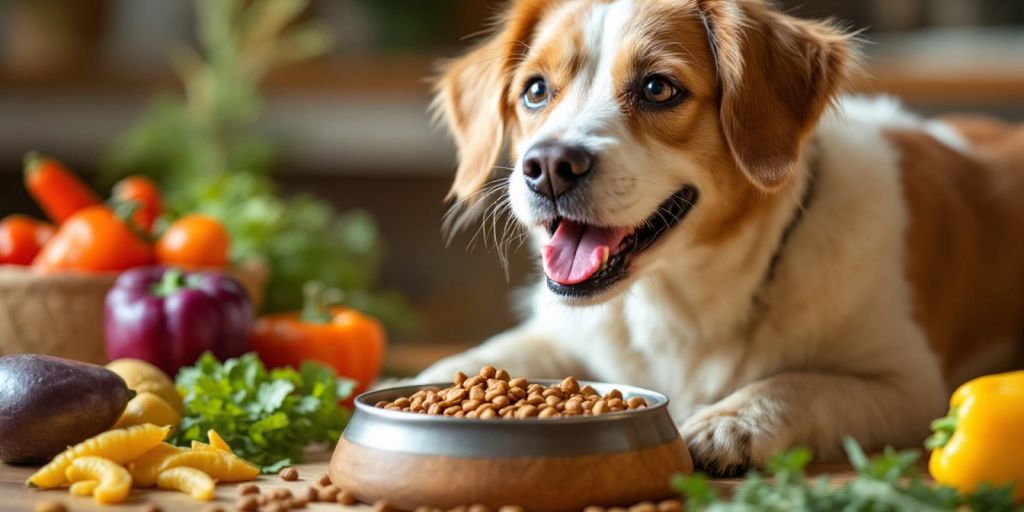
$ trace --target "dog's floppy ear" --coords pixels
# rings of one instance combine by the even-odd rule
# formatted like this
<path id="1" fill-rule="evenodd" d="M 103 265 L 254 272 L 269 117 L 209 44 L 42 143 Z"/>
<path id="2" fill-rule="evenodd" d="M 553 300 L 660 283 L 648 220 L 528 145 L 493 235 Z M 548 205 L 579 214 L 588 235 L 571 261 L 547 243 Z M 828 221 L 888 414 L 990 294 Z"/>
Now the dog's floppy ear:
<path id="1" fill-rule="evenodd" d="M 770 191 L 784 183 L 795 169 L 804 141 L 841 86 L 854 59 L 854 51 L 850 37 L 827 23 L 802 20 L 777 12 L 760 0 L 698 0 L 698 6 L 708 28 L 710 41 L 716 60 L 721 90 L 721 119 L 726 138 L 738 165 L 757 186 Z"/>
<path id="2" fill-rule="evenodd" d="M 488 180 L 503 149 L 511 108 L 507 101 L 511 79 L 517 61 L 527 50 L 533 30 L 550 5 L 560 0 L 519 0 L 513 2 L 505 14 L 498 19 L 496 33 L 469 53 L 446 64 L 435 86 L 436 92 L 435 105 L 447 123 L 458 147 L 459 161 L 456 175 L 449 194 L 449 198 L 467 199 L 482 188 Z"/>

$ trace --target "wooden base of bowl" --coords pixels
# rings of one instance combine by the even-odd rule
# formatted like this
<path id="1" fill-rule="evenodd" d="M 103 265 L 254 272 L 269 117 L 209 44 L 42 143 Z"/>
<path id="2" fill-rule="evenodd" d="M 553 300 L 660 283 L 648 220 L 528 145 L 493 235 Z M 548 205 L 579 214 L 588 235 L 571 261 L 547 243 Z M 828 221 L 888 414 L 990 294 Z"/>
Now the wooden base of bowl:
<path id="1" fill-rule="evenodd" d="M 531 458 L 459 458 L 412 454 L 369 448 L 347 441 L 343 436 L 337 446 L 330 465 L 330 476 L 337 486 L 351 492 L 363 502 L 372 503 L 382 499 L 400 510 L 413 510 L 421 505 L 448 509 L 482 503 L 494 511 L 504 505 L 518 505 L 531 512 L 579 511 L 588 505 L 625 506 L 644 501 L 655 501 L 672 497 L 669 482 L 671 475 L 678 472 L 689 473 L 693 470 L 692 460 L 681 438 L 655 447 L 634 451 L 573 457 Z"/>

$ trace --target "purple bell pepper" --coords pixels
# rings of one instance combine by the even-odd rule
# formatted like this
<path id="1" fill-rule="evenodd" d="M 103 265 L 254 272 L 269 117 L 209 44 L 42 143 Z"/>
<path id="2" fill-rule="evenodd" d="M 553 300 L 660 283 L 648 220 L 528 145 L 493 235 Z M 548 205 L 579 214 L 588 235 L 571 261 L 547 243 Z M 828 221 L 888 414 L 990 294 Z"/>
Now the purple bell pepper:
<path id="1" fill-rule="evenodd" d="M 150 362 L 173 377 L 181 367 L 193 364 L 203 352 L 210 351 L 221 360 L 242 355 L 247 351 L 253 319 L 251 302 L 244 287 L 230 276 L 217 272 L 186 273 L 174 268 L 150 267 L 129 270 L 121 274 L 105 301 L 105 334 L 107 357 L 111 360 L 122 358 L 135 358 Z"/>

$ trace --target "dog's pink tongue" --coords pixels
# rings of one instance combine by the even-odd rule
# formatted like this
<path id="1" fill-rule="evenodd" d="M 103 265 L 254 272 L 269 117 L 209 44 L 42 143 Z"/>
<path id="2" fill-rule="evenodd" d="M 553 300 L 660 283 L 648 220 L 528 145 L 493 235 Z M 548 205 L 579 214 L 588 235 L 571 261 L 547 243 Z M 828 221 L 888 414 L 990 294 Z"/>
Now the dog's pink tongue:
<path id="1" fill-rule="evenodd" d="M 610 254 L 612 249 L 617 247 L 629 232 L 625 228 L 605 228 L 592 226 L 563 219 L 550 241 L 542 249 L 544 269 L 548 277 L 557 283 L 564 285 L 575 285 L 588 279 L 599 270 L 603 262 Z"/>

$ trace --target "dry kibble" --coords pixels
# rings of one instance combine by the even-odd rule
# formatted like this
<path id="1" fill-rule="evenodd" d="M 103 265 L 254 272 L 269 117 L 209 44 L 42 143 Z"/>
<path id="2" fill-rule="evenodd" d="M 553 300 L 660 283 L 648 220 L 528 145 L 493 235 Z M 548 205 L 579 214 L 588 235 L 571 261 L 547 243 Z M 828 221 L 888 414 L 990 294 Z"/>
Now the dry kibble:
<path id="1" fill-rule="evenodd" d="M 486 399 L 486 392 L 482 386 L 478 385 L 471 388 L 469 392 L 469 399 L 474 400 L 481 400 L 481 401 Z"/>
<path id="2" fill-rule="evenodd" d="M 309 502 L 305 497 L 297 496 L 290 500 L 292 510 L 293 509 L 302 509 L 306 508 L 306 507 Z"/>
<path id="3" fill-rule="evenodd" d="M 319 489 L 318 494 L 318 500 L 324 502 L 335 502 L 340 491 L 340 489 L 332 484 Z"/>
<path id="4" fill-rule="evenodd" d="M 250 512 L 258 510 L 260 506 L 259 500 L 256 495 L 246 495 L 238 499 L 235 505 L 235 508 L 240 511 L 246 512 Z"/>
<path id="5" fill-rule="evenodd" d="M 259 487 L 254 484 L 242 484 L 237 489 L 237 495 L 241 496 L 261 493 Z"/>
<path id="6" fill-rule="evenodd" d="M 279 474 L 282 480 L 289 481 L 294 481 L 298 480 L 299 476 L 297 469 L 293 467 L 289 467 L 282 470 Z"/>
<path id="7" fill-rule="evenodd" d="M 270 502 L 261 508 L 261 512 L 286 512 L 289 510 L 288 506 L 283 503 L 279 502 Z"/>
<path id="8" fill-rule="evenodd" d="M 309 502 L 314 502 L 318 501 L 319 497 L 319 493 L 316 487 L 309 486 L 303 493 L 299 495 L 304 498 Z"/>
<path id="9" fill-rule="evenodd" d="M 392 509 L 390 504 L 384 500 L 379 500 L 373 504 L 373 512 L 391 512 Z"/>
<path id="10" fill-rule="evenodd" d="M 599 415 L 611 412 L 640 409 L 649 406 L 642 397 L 635 397 L 625 400 L 620 390 L 612 389 L 602 397 L 591 385 L 582 386 L 574 377 L 567 377 L 557 384 L 546 386 L 520 377 L 512 378 L 506 371 L 486 365 L 479 374 L 467 377 L 463 372 L 456 373 L 453 379 L 453 385 L 444 389 L 421 389 L 407 397 L 401 397 L 389 402 L 380 402 L 375 405 L 385 409 L 432 415 L 442 415 L 458 418 L 526 418 L 539 417 L 545 419 L 584 415 Z M 330 483 L 321 482 L 322 486 Z"/>
<path id="11" fill-rule="evenodd" d="M 332 482 L 331 478 L 329 474 L 325 473 L 318 478 L 317 483 L 322 486 L 327 486 L 332 484 Z"/>
<path id="12" fill-rule="evenodd" d="M 36 503 L 34 508 L 35 512 L 66 512 L 67 508 L 63 502 L 54 500 L 46 500 Z"/>
<path id="13" fill-rule="evenodd" d="M 356 498 L 352 493 L 348 491 L 342 490 L 337 495 L 336 499 L 338 503 L 346 506 L 350 506 L 356 503 Z"/>
<path id="14" fill-rule="evenodd" d="M 277 488 L 272 490 L 269 494 L 272 499 L 279 500 L 289 499 L 293 496 L 291 492 L 287 489 L 283 488 Z"/>

